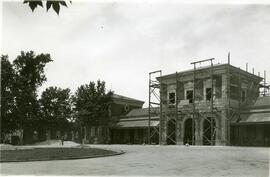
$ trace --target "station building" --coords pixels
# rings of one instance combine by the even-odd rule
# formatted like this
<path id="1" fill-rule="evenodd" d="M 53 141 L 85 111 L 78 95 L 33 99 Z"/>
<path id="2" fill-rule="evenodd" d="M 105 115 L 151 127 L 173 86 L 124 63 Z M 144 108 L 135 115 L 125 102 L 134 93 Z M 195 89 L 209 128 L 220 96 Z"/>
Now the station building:
<path id="1" fill-rule="evenodd" d="M 151 106 L 151 100 L 149 100 L 149 108 L 143 108 L 131 109 L 127 114 L 119 116 L 118 121 L 111 125 L 110 130 L 111 143 L 124 144 L 142 144 L 146 143 L 153 144 L 170 144 L 215 145 L 230 145 L 253 146 L 270 146 L 270 105 L 269 88 L 262 77 L 228 64 L 217 64 L 215 65 L 207 66 L 157 77 L 155 82 L 150 82 L 149 86 L 149 90 L 153 90 L 158 89 L 160 102 L 155 104 L 157 107 Z"/>

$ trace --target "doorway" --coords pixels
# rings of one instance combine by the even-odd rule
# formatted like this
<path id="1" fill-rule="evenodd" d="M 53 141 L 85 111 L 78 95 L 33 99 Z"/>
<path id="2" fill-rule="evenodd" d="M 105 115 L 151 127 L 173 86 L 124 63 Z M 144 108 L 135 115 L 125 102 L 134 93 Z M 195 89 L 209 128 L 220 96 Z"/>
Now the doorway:
<path id="1" fill-rule="evenodd" d="M 192 120 L 193 119 L 189 118 L 185 121 L 184 126 L 184 140 L 183 142 L 184 144 L 188 144 L 192 145 L 192 135 L 193 137 L 192 132 Z M 194 129 L 194 134 L 195 132 L 195 128 Z M 194 126 L 195 127 L 195 123 Z"/>
<path id="2" fill-rule="evenodd" d="M 172 120 L 169 120 L 167 127 L 167 144 L 170 145 L 175 145 L 176 143 L 176 121 L 174 119 L 170 119 Z"/>
<path id="3" fill-rule="evenodd" d="M 212 122 L 212 128 L 211 125 L 211 117 L 206 117 L 208 118 L 204 119 L 203 126 L 203 145 L 215 145 L 216 131 L 216 127 L 215 129 L 216 125 L 215 120 L 213 117 Z M 212 140 L 211 138 L 212 136 Z"/>

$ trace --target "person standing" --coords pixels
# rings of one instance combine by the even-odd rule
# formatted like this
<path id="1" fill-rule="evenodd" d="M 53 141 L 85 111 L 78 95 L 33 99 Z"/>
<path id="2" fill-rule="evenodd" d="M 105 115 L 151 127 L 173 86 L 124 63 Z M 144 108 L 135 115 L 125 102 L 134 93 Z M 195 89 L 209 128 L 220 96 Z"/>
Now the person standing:
<path id="1" fill-rule="evenodd" d="M 64 143 L 64 136 L 61 136 L 61 144 L 63 147 Z"/>

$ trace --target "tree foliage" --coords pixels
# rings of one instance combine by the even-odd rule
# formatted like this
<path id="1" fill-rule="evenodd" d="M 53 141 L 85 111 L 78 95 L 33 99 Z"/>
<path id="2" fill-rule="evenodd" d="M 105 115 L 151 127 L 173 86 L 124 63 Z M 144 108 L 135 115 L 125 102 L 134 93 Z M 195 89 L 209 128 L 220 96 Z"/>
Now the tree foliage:
<path id="1" fill-rule="evenodd" d="M 49 87 L 42 93 L 40 101 L 42 118 L 44 123 L 46 124 L 46 128 L 50 129 L 61 130 L 65 130 L 67 129 L 69 124 L 69 120 L 71 120 L 72 116 L 72 102 L 71 98 L 70 89 L 63 89 L 56 87 Z"/>
<path id="2" fill-rule="evenodd" d="M 112 92 L 110 91 L 106 93 L 105 84 L 104 80 L 102 83 L 99 79 L 96 84 L 93 82 L 88 83 L 90 84 L 81 85 L 77 90 L 75 94 L 74 100 L 75 110 L 77 114 L 77 121 L 78 121 L 83 125 L 95 125 L 106 124 L 106 120 L 109 116 L 109 114 L 108 109 L 112 99 Z"/>
<path id="3" fill-rule="evenodd" d="M 105 125 L 108 123 L 109 113 L 109 109 L 112 99 L 112 91 L 106 92 L 105 83 L 104 81 L 90 82 L 89 84 L 81 85 L 77 90 L 75 95 L 71 95 L 70 89 L 64 89 L 57 87 L 50 87 L 43 91 L 40 99 L 38 99 L 37 90 L 46 80 L 44 69 L 48 63 L 52 61 L 52 60 L 49 54 L 41 54 L 37 55 L 32 51 L 28 52 L 22 52 L 11 64 L 9 61 L 7 56 L 1 56 L 1 135 L 20 129 L 23 130 L 23 134 L 24 142 L 31 142 L 31 138 L 34 130 L 40 131 L 43 137 L 45 130 L 54 130 L 66 131 L 70 130 L 72 126 L 101 125 Z M 71 121 L 75 118 L 75 124 Z"/>
<path id="4" fill-rule="evenodd" d="M 1 125 L 5 125 L 6 126 L 1 126 L 1 133 L 7 133 L 11 132 L 16 129 L 16 119 L 14 119 L 14 112 L 15 106 L 14 108 L 15 101 L 13 92 L 14 88 L 14 76 L 15 72 L 13 68 L 11 63 L 9 62 L 7 54 L 6 56 L 2 55 L 1 58 Z"/>
<path id="5" fill-rule="evenodd" d="M 46 80 L 46 77 L 44 71 L 46 64 L 52 61 L 52 60 L 49 54 L 45 54 L 35 55 L 33 51 L 28 52 L 22 52 L 13 62 L 13 66 L 15 71 L 14 82 L 14 87 L 15 87 L 14 91 L 16 111 L 15 115 L 17 115 L 16 119 L 20 121 L 21 128 L 30 127 L 36 123 L 39 116 L 39 106 L 37 98 L 37 88 L 43 84 Z"/>
<path id="6" fill-rule="evenodd" d="M 61 5 L 62 6 L 68 7 L 66 1 L 64 0 L 59 1 L 53 0 L 47 0 L 44 4 L 46 4 L 46 7 L 47 11 L 52 7 L 55 12 L 59 15 L 60 9 Z M 23 4 L 24 3 L 28 3 L 28 4 L 32 11 L 34 11 L 38 6 L 43 7 L 43 3 L 44 0 L 34 0 L 36 1 L 30 0 L 24 0 Z M 71 3 L 72 3 L 72 1 L 68 1 Z"/>

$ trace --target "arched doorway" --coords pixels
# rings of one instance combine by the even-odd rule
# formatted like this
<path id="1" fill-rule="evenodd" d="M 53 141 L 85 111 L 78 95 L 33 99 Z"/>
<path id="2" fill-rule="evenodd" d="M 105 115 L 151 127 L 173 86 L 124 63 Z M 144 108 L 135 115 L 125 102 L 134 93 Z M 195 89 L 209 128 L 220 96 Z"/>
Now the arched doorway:
<path id="1" fill-rule="evenodd" d="M 182 143 L 186 144 L 187 144 L 187 143 L 191 145 L 192 143 L 192 120 L 193 119 L 189 118 L 185 121 L 184 126 L 184 142 Z M 194 133 L 195 131 L 195 125 L 194 127 Z"/>
<path id="2" fill-rule="evenodd" d="M 170 119 L 172 120 L 169 120 L 167 127 L 167 143 L 168 145 L 172 145 L 176 144 L 176 121 L 174 119 Z"/>
<path id="3" fill-rule="evenodd" d="M 216 131 L 216 123 L 214 117 L 212 120 L 212 132 L 211 129 L 211 117 L 206 117 L 208 118 L 204 119 L 203 124 L 203 145 L 215 145 Z M 212 140 L 211 139 L 212 136 Z M 210 142 L 212 141 L 212 143 Z"/>

